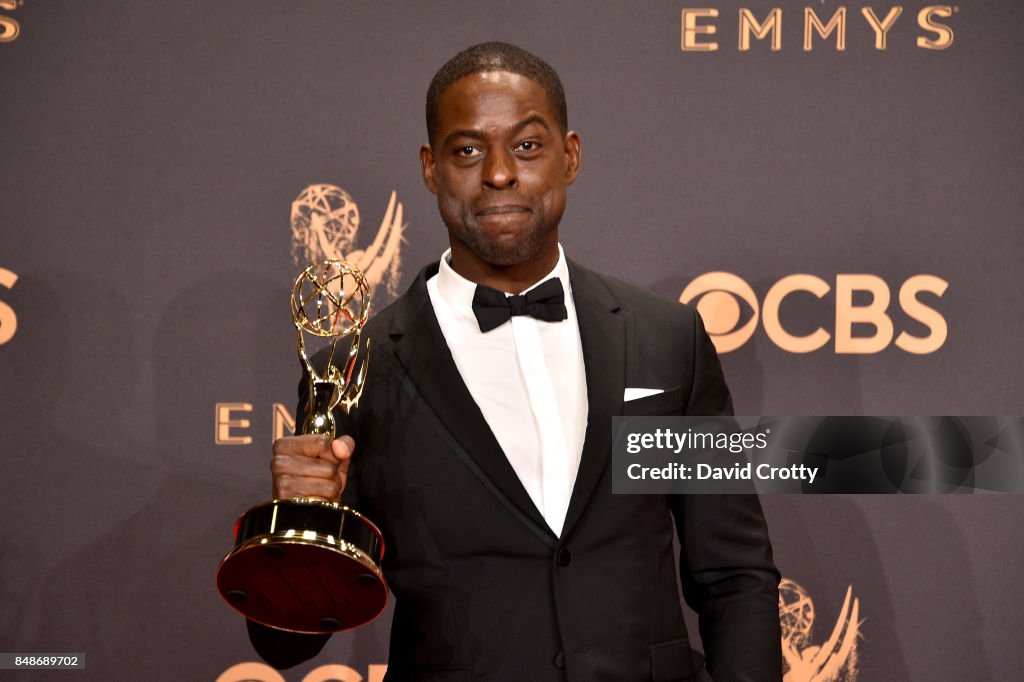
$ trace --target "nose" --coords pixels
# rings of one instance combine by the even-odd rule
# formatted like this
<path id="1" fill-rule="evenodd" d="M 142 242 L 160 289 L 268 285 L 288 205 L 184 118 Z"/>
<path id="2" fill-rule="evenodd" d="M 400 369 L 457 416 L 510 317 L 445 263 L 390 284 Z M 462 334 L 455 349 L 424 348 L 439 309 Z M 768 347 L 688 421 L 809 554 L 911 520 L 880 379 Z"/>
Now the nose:
<path id="1" fill-rule="evenodd" d="M 483 175 L 482 181 L 485 187 L 496 189 L 507 189 L 515 187 L 517 183 L 517 174 L 515 160 L 509 152 L 502 149 L 494 149 L 489 152 L 484 160 Z"/>

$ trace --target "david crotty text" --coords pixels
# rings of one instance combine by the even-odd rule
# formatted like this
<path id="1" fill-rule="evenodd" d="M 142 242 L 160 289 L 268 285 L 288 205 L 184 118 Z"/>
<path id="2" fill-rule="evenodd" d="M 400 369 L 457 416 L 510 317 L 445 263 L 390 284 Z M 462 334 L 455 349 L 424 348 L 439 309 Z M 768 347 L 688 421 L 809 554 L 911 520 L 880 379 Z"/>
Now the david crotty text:
<path id="1" fill-rule="evenodd" d="M 703 463 L 692 465 L 674 463 L 660 467 L 646 467 L 634 462 L 627 468 L 627 474 L 631 480 L 752 480 L 753 476 L 760 480 L 799 480 L 813 483 L 818 473 L 818 468 L 799 464 L 787 466 L 776 466 L 765 463 L 755 466 L 751 463 L 720 466 Z"/>

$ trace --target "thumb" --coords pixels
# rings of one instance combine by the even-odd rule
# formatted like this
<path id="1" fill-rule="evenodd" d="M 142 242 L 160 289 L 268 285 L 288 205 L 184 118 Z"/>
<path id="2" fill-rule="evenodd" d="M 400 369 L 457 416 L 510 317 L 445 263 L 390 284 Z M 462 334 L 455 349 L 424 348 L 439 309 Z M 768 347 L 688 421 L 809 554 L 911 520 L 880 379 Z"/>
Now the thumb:
<path id="1" fill-rule="evenodd" d="M 331 449 L 332 453 L 338 462 L 341 473 L 347 473 L 352 454 L 355 448 L 354 440 L 349 435 L 343 435 L 333 440 L 331 444 Z"/>

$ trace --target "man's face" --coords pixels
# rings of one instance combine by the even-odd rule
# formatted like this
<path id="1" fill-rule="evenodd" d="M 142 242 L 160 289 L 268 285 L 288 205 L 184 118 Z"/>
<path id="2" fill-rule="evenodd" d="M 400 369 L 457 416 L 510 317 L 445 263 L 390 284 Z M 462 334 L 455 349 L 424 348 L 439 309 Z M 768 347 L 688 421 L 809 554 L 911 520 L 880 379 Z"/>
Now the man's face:
<path id="1" fill-rule="evenodd" d="M 439 97 L 437 119 L 430 146 L 421 148 L 424 183 L 437 197 L 441 217 L 448 229 L 455 259 L 475 259 L 478 265 L 497 267 L 527 265 L 542 261 L 554 264 L 553 254 L 557 254 L 557 228 L 565 207 L 565 187 L 574 181 L 579 171 L 580 143 L 576 133 L 563 134 L 544 88 L 526 77 L 502 71 L 472 74 L 456 81 Z"/>

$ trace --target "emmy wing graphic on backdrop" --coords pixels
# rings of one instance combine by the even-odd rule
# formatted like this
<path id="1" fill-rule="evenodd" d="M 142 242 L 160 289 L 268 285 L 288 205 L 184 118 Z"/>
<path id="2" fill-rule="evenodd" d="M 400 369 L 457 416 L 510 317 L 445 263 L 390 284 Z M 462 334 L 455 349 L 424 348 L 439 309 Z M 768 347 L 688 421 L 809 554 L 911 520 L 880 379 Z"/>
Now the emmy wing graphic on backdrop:
<path id="1" fill-rule="evenodd" d="M 858 653 L 857 644 L 859 636 L 859 599 L 852 598 L 852 587 L 848 587 L 838 619 L 827 641 L 820 645 L 811 644 L 815 617 L 814 603 L 803 587 L 789 579 L 783 579 L 779 587 L 779 606 L 782 635 L 782 650 L 786 671 L 783 682 L 856 682 L 858 675 Z"/>
<path id="2" fill-rule="evenodd" d="M 379 565 L 384 551 L 382 535 L 374 524 L 353 509 L 334 502 L 314 499 L 275 500 L 254 507 L 239 517 L 234 530 L 235 545 L 221 563 L 217 576 L 218 589 L 229 604 L 248 618 L 277 629 L 306 633 L 332 632 L 360 626 L 378 616 L 387 602 L 387 588 Z M 339 407 L 347 413 L 357 406 L 364 387 L 370 351 L 369 340 L 361 353 L 361 332 L 370 312 L 370 287 L 361 270 L 344 261 L 325 260 L 306 267 L 295 280 L 291 298 L 292 319 L 297 333 L 298 355 L 307 383 L 309 397 L 298 430 L 304 434 L 320 434 L 332 440 L 336 433 L 334 410 Z M 316 366 L 307 349 L 303 333 L 329 341 L 327 357 L 321 369 Z M 338 342 L 349 336 L 348 349 L 335 365 Z"/>
<path id="3" fill-rule="evenodd" d="M 407 224 L 403 224 L 403 205 L 396 200 L 396 192 L 392 191 L 385 213 L 377 233 L 371 244 L 366 249 L 355 249 L 360 221 L 359 209 L 353 198 L 342 188 L 328 184 L 317 184 L 306 187 L 293 202 L 291 210 L 292 256 L 296 266 L 326 260 L 346 260 L 363 272 L 372 292 L 378 296 L 381 284 L 388 301 L 396 295 L 400 277 L 400 249 Z"/>

